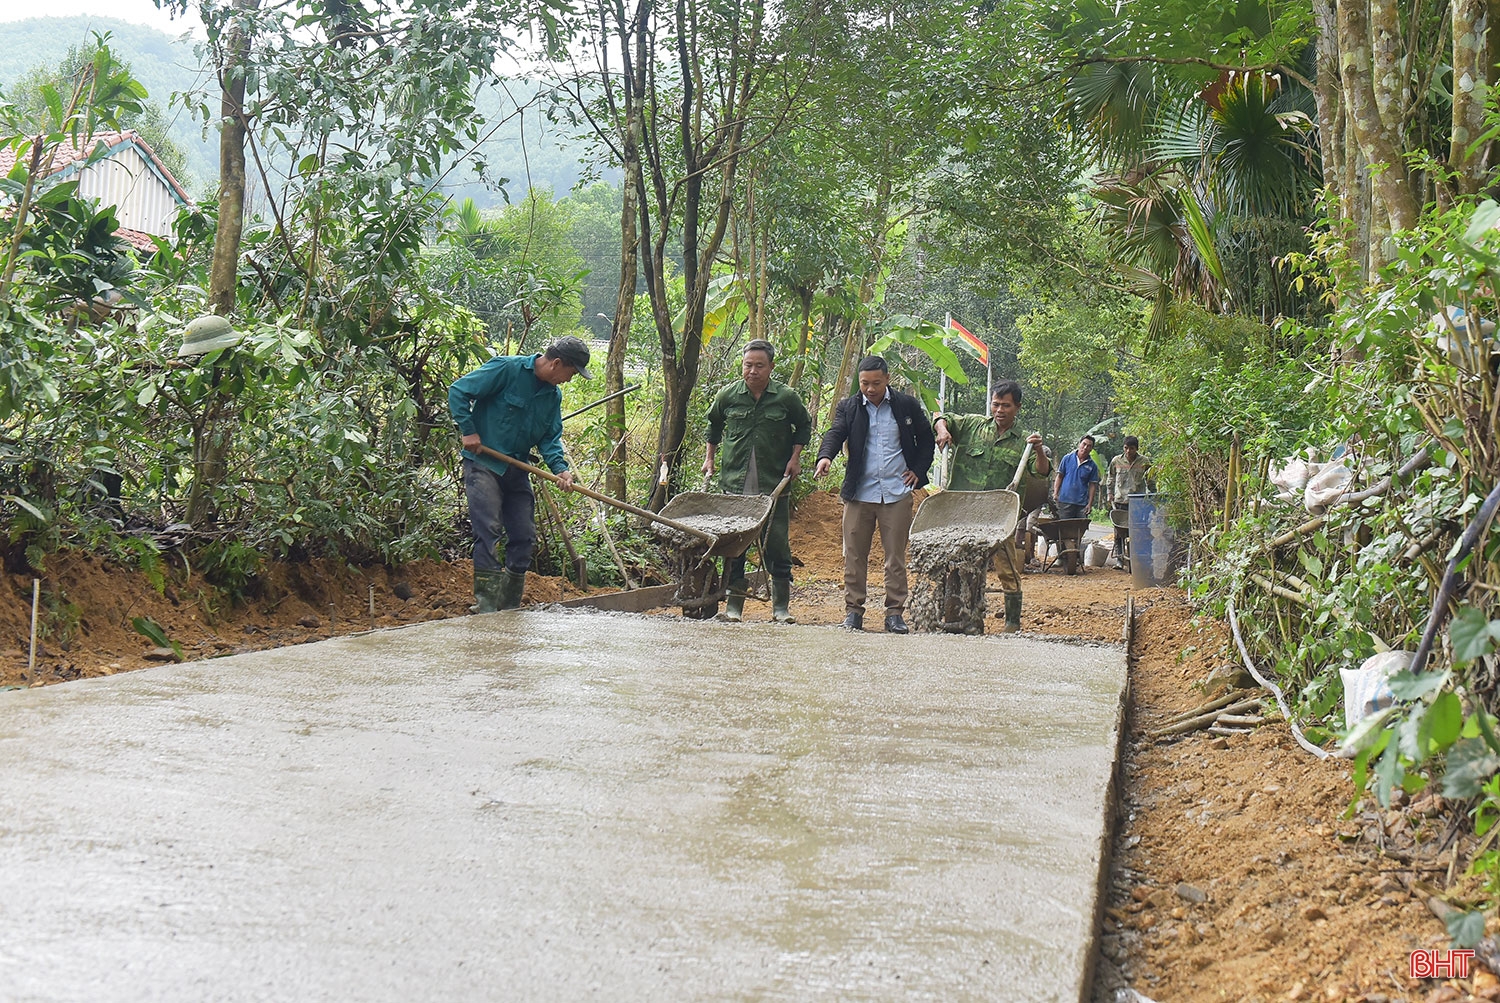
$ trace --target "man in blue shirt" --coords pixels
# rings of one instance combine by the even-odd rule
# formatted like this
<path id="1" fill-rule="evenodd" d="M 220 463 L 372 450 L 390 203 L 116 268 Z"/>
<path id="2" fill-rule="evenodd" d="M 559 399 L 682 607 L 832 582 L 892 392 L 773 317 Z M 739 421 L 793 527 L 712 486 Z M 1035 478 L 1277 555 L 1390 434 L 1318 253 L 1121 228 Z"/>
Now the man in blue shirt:
<path id="1" fill-rule="evenodd" d="M 569 336 L 554 341 L 542 354 L 496 357 L 453 383 L 449 392 L 450 412 L 462 435 L 464 480 L 474 538 L 474 591 L 478 613 L 519 607 L 535 544 L 534 497 L 527 472 L 477 452 L 480 444 L 523 461 L 535 447 L 564 490 L 571 490 L 574 478 L 563 452 L 560 385 L 577 375 L 589 380 L 589 349 L 581 339 Z M 495 552 L 501 538 L 507 542 L 503 567 Z"/>
<path id="2" fill-rule="evenodd" d="M 1087 518 L 1092 508 L 1100 480 L 1100 475 L 1097 465 L 1089 456 L 1096 442 L 1092 436 L 1086 434 L 1080 441 L 1076 450 L 1062 459 L 1054 483 L 1054 491 L 1059 511 L 1059 517 L 1064 519 Z"/>
<path id="3" fill-rule="evenodd" d="M 845 505 L 842 523 L 846 604 L 845 628 L 862 631 L 870 547 L 877 526 L 884 554 L 885 632 L 903 634 L 909 630 L 902 616 L 908 595 L 906 552 L 913 512 L 912 490 L 926 484 L 935 449 L 933 428 L 917 399 L 889 388 L 889 370 L 883 357 L 869 356 L 860 363 L 858 377 L 860 392 L 838 403 L 832 426 L 821 440 L 814 477 L 825 477 L 834 458 L 847 443 L 848 456 L 841 496 Z"/>

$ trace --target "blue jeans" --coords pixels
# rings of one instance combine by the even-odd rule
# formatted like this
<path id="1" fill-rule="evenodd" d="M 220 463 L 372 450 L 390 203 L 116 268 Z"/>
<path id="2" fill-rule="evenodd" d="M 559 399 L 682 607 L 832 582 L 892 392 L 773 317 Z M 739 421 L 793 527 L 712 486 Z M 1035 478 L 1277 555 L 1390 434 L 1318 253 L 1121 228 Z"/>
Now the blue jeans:
<path id="1" fill-rule="evenodd" d="M 1069 519 L 1086 518 L 1090 516 L 1089 507 L 1086 503 L 1072 504 L 1058 501 L 1059 519 Z"/>
<path id="2" fill-rule="evenodd" d="M 499 570 L 502 566 L 496 555 L 498 543 L 504 538 L 506 545 L 504 567 L 514 573 L 524 573 L 530 567 L 536 539 L 534 516 L 534 496 L 528 473 L 518 468 L 508 468 L 503 476 L 465 457 L 463 461 L 465 489 L 474 536 L 473 562 L 476 570 Z"/>

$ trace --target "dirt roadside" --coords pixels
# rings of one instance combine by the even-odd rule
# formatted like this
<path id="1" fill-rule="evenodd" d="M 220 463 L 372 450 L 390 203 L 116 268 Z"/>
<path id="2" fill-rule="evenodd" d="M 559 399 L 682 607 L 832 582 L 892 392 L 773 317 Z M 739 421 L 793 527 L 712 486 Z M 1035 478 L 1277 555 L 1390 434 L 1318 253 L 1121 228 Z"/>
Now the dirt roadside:
<path id="1" fill-rule="evenodd" d="M 1172 589 L 1135 592 L 1135 637 L 1131 662 L 1132 704 L 1122 766 L 1121 810 L 1114 847 L 1095 1001 L 1113 1001 L 1122 985 L 1158 1002 L 1308 1000 L 1375 1003 L 1500 999 L 1500 983 L 1487 970 L 1445 982 L 1407 978 L 1411 951 L 1447 947 L 1444 929 L 1423 901 L 1452 874 L 1457 897 L 1474 891 L 1461 874 L 1475 848 L 1453 823 L 1452 808 L 1430 797 L 1385 813 L 1366 801 L 1346 820 L 1352 790 L 1346 761 L 1317 761 L 1297 747 L 1273 711 L 1250 735 L 1223 737 L 1202 732 L 1166 741 L 1148 735 L 1168 719 L 1205 701 L 1201 680 L 1230 660 L 1222 624 L 1196 621 L 1182 594 Z M 471 599 L 468 563 L 421 562 L 398 569 L 352 569 L 325 562 L 271 567 L 244 603 L 224 610 L 207 603 L 201 578 L 176 574 L 159 593 L 141 574 L 83 554 L 50 557 L 43 588 L 51 600 L 36 679 L 25 676 L 31 578 L 9 574 L 0 581 L 0 687 L 36 685 L 119 672 L 151 665 L 152 644 L 133 630 L 132 617 L 151 616 L 192 659 L 317 640 L 331 635 L 464 614 Z M 1131 586 L 1128 574 L 1091 568 L 1081 575 L 1031 573 L 1023 580 L 1027 632 L 1118 642 Z M 793 520 L 793 550 L 799 559 L 792 611 L 805 624 L 837 625 L 843 617 L 838 499 L 820 492 L 804 501 Z M 531 576 L 526 601 L 552 601 L 578 594 L 563 580 Z M 869 569 L 872 595 L 881 583 L 879 547 Z M 746 618 L 770 619 L 768 604 L 752 601 Z"/>

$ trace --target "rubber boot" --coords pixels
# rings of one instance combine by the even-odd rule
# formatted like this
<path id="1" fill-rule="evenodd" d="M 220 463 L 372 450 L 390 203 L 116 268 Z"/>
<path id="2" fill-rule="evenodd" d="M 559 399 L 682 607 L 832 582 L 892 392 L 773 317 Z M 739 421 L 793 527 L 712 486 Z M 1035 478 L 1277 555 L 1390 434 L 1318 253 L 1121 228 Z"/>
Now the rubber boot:
<path id="1" fill-rule="evenodd" d="M 500 591 L 503 585 L 503 572 L 498 570 L 487 570 L 475 569 L 474 574 L 474 594 L 476 601 L 470 612 L 481 613 L 495 612 L 499 609 Z"/>
<path id="2" fill-rule="evenodd" d="M 1004 624 L 1002 628 L 1002 633 L 1014 633 L 1019 631 L 1021 627 L 1022 592 L 1006 592 L 1004 596 Z"/>
<path id="3" fill-rule="evenodd" d="M 499 574 L 501 578 L 500 585 L 496 595 L 498 609 L 502 610 L 515 609 L 521 605 L 526 577 L 526 572 L 514 572 L 508 569 L 503 569 Z"/>
<path id="4" fill-rule="evenodd" d="M 728 622 L 741 622 L 743 618 L 743 612 L 746 596 L 742 588 L 731 586 L 727 593 L 724 610 L 719 619 Z"/>
<path id="5" fill-rule="evenodd" d="M 771 578 L 770 583 L 774 621 L 781 623 L 795 623 L 794 619 L 789 612 L 789 606 L 791 582 L 783 579 Z"/>

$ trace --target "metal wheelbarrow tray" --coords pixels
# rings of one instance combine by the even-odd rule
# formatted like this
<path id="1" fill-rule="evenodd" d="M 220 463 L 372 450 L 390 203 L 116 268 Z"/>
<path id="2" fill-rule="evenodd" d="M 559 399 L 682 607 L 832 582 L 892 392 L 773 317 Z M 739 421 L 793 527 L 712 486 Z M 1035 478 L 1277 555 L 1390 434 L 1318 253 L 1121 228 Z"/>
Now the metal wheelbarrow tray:
<path id="1" fill-rule="evenodd" d="M 1087 518 L 1061 519 L 1038 520 L 1035 525 L 1038 532 L 1042 533 L 1049 543 L 1056 543 L 1059 551 L 1057 560 L 1051 563 L 1061 562 L 1067 574 L 1076 574 L 1081 563 L 1081 544 L 1084 533 L 1088 530 L 1091 520 Z M 1044 565 L 1044 570 L 1052 565 Z"/>
<path id="2" fill-rule="evenodd" d="M 774 495 L 732 495 L 698 491 L 677 494 L 661 510 L 661 515 L 715 536 L 715 541 L 701 557 L 741 557 L 757 537 L 771 515 L 778 497 Z M 652 529 L 665 540 L 685 550 L 695 550 L 704 543 L 694 538 L 687 538 L 662 524 L 653 524 Z"/>
<path id="3" fill-rule="evenodd" d="M 936 545 L 951 545 L 955 550 L 963 542 L 987 542 L 991 551 L 1014 535 L 1019 516 L 1021 500 L 1017 492 L 1000 489 L 988 491 L 960 491 L 946 490 L 928 496 L 920 505 L 911 525 L 910 542 L 914 549 Z"/>

